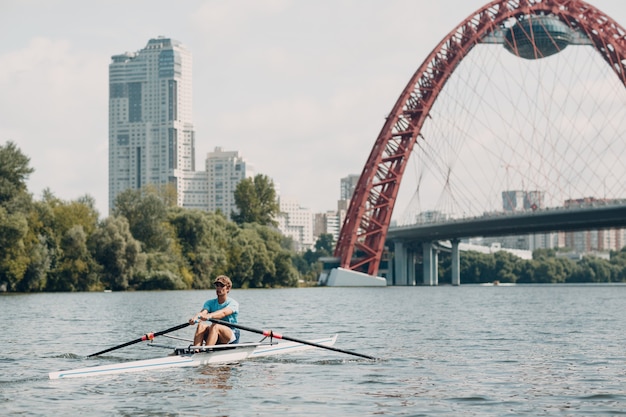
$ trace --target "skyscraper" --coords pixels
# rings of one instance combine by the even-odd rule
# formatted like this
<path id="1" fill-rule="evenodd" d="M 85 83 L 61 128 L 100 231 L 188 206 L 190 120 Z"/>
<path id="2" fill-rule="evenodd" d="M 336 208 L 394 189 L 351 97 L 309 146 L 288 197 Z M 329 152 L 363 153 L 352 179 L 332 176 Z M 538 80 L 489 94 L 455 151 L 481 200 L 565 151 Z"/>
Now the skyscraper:
<path id="1" fill-rule="evenodd" d="M 150 40 L 145 48 L 137 52 L 114 55 L 109 66 L 109 210 L 113 209 L 116 196 L 128 188 L 139 189 L 148 184 L 160 186 L 171 184 L 176 188 L 179 207 L 183 205 L 186 185 L 195 170 L 195 135 L 192 119 L 192 55 L 180 42 L 168 38 L 160 37 Z"/>
<path id="2" fill-rule="evenodd" d="M 360 175 L 355 174 L 351 174 L 346 177 L 340 179 L 340 200 L 344 200 L 349 201 L 352 197 L 354 193 L 357 184 L 360 177 Z"/>

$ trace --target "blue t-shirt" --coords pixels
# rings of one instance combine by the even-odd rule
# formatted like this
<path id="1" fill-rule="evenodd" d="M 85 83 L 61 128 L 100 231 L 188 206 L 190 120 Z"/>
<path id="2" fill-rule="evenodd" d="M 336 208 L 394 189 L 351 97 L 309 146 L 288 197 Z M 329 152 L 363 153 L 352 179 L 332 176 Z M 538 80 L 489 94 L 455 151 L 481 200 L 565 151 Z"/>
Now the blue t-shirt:
<path id="1" fill-rule="evenodd" d="M 226 321 L 230 323 L 237 324 L 237 320 L 239 307 L 239 303 L 235 300 L 231 298 L 227 298 L 227 299 L 223 304 L 219 304 L 217 298 L 208 300 L 204 304 L 202 310 L 206 310 L 210 313 L 223 309 L 227 307 L 231 309 L 233 313 L 221 319 L 222 321 Z"/>

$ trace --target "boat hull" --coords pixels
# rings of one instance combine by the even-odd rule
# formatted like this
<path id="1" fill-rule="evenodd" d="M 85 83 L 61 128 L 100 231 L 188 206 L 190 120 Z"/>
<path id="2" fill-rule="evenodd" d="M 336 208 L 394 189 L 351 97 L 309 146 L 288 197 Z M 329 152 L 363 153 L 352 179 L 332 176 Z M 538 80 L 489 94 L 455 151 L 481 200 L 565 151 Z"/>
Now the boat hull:
<path id="1" fill-rule="evenodd" d="M 251 358 L 270 356 L 296 352 L 315 348 L 316 347 L 296 342 L 283 342 L 267 344 L 256 343 L 233 345 L 219 345 L 214 347 L 209 351 L 191 354 L 182 354 L 158 358 L 104 365 L 92 366 L 63 371 L 49 372 L 49 379 L 61 379 L 87 377 L 172 368 L 200 366 L 204 365 L 226 363 L 232 363 Z M 336 342 L 337 334 L 331 337 L 310 341 L 327 346 L 331 346 Z"/>

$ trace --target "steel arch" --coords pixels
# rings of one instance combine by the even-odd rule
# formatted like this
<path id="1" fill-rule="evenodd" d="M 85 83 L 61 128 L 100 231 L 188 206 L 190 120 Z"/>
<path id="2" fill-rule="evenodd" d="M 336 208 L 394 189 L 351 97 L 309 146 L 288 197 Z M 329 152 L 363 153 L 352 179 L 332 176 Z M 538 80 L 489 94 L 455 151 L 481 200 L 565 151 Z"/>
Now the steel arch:
<path id="1" fill-rule="evenodd" d="M 580 30 L 591 42 L 626 87 L 626 31 L 607 15 L 585 1 L 574 0 L 497 0 L 487 4 L 466 19 L 446 36 L 434 49 L 414 74 L 394 105 L 381 130 L 360 176 L 338 239 L 335 254 L 339 259 L 341 267 L 376 275 L 382 258 L 388 228 L 401 181 L 407 162 L 430 110 L 447 81 L 459 63 L 484 37 L 500 27 L 510 19 L 519 19 L 527 15 L 552 14 L 571 28 Z"/>

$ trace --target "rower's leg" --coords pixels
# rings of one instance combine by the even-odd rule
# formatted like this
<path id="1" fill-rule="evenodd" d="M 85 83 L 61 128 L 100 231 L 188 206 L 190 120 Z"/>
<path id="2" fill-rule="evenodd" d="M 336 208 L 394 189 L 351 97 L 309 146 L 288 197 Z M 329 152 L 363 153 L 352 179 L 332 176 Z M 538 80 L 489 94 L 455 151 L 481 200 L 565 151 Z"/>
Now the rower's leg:
<path id="1" fill-rule="evenodd" d="M 207 331 L 209 326 L 203 323 L 199 323 L 197 327 L 196 332 L 194 336 L 194 346 L 201 346 L 203 342 L 207 339 L 207 335 L 208 333 Z"/>
<path id="2" fill-rule="evenodd" d="M 225 344 L 229 343 L 232 338 L 233 334 L 232 329 L 226 326 L 218 324 L 213 324 L 210 328 L 208 332 L 207 345 L 214 345 L 218 343 L 221 344 Z"/>
<path id="3" fill-rule="evenodd" d="M 219 338 L 218 329 L 221 325 L 218 325 L 214 324 L 208 329 L 206 341 L 206 345 L 212 345 L 210 346 L 217 344 L 218 338 Z"/>

